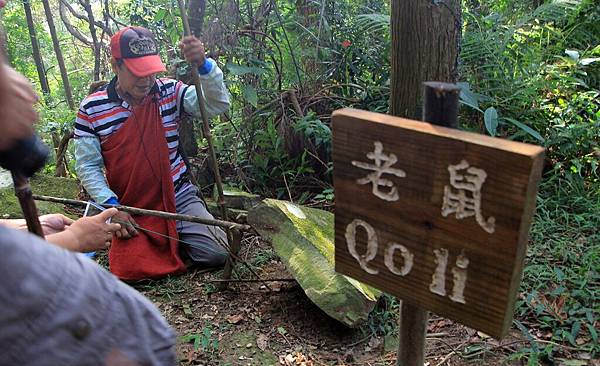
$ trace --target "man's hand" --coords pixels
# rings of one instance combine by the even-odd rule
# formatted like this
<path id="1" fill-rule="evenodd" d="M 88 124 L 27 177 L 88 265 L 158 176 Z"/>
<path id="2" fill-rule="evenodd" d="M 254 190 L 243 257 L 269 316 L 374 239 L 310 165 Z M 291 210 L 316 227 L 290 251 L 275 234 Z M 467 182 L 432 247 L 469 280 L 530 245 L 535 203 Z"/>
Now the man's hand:
<path id="1" fill-rule="evenodd" d="M 38 217 L 43 230 L 44 235 L 48 235 L 53 234 L 60 232 L 64 230 L 75 221 L 61 214 L 48 214 Z"/>
<path id="2" fill-rule="evenodd" d="M 179 46 L 182 51 L 184 57 L 188 62 L 197 66 L 202 66 L 206 59 L 204 47 L 202 42 L 197 38 L 193 36 L 187 36 L 180 42 Z"/>
<path id="3" fill-rule="evenodd" d="M 133 225 L 137 225 L 135 221 L 130 214 L 122 211 L 120 211 L 113 217 L 113 221 L 121 224 L 121 229 L 115 233 L 116 237 L 122 239 L 128 239 L 134 236 L 137 236 L 138 234 L 137 230 L 135 229 Z"/>
<path id="4" fill-rule="evenodd" d="M 83 217 L 75 221 L 67 227 L 64 231 L 46 236 L 48 241 L 69 250 L 81 252 L 88 252 L 108 248 L 112 240 L 113 234 L 122 228 L 119 224 L 111 223 L 106 223 L 107 220 L 117 214 L 118 210 L 110 208 L 94 216 Z"/>
<path id="5" fill-rule="evenodd" d="M 5 64 L 0 60 L 0 128 L 2 132 L 0 135 L 0 150 L 7 150 L 14 144 L 16 140 L 27 138 L 33 134 L 33 125 L 38 119 L 38 114 L 33 106 L 39 99 L 28 80 L 9 66 Z"/>
<path id="6" fill-rule="evenodd" d="M 120 224 L 106 223 L 107 220 L 115 215 L 118 211 L 113 208 L 104 211 L 97 215 L 93 216 L 83 217 L 72 223 L 66 231 L 72 233 L 77 239 L 79 243 L 77 251 L 84 252 L 88 252 L 108 248 L 112 240 L 113 233 L 121 229 Z"/>

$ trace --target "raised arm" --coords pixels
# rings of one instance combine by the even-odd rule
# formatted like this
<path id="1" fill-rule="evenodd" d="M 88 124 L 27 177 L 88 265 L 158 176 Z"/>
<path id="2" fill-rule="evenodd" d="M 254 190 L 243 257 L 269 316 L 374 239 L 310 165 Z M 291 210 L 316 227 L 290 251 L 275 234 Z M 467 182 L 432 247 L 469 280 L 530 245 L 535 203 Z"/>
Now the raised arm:
<path id="1" fill-rule="evenodd" d="M 225 112 L 229 109 L 230 103 L 229 94 L 223 80 L 223 73 L 214 60 L 205 57 L 205 52 L 201 41 L 192 36 L 184 38 L 180 44 L 183 54 L 187 61 L 195 65 L 199 65 L 198 70 L 201 79 L 206 109 L 209 118 L 216 116 Z M 197 117 L 200 115 L 196 91 L 194 85 L 189 85 L 182 89 L 181 95 L 178 95 L 178 105 L 183 105 L 184 112 Z M 181 98 L 183 98 L 183 104 L 179 103 Z"/>

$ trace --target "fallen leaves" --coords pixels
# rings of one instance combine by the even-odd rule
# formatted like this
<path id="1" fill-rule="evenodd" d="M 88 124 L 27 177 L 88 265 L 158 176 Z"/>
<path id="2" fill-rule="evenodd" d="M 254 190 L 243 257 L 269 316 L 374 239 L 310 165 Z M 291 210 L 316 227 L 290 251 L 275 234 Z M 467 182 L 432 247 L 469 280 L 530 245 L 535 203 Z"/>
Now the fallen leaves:
<path id="1" fill-rule="evenodd" d="M 268 347 L 268 340 L 269 340 L 268 336 L 264 334 L 260 334 L 257 338 L 256 343 L 257 343 L 257 347 L 262 351 L 266 351 L 266 350 Z"/>
<path id="2" fill-rule="evenodd" d="M 312 366 L 315 364 L 308 357 L 299 352 L 295 352 L 284 356 L 279 356 L 279 361 L 280 365 L 291 366 Z"/>
<path id="3" fill-rule="evenodd" d="M 228 315 L 226 319 L 228 323 L 233 324 L 237 324 L 241 323 L 244 319 L 244 315 L 240 314 L 235 314 L 231 315 Z"/>

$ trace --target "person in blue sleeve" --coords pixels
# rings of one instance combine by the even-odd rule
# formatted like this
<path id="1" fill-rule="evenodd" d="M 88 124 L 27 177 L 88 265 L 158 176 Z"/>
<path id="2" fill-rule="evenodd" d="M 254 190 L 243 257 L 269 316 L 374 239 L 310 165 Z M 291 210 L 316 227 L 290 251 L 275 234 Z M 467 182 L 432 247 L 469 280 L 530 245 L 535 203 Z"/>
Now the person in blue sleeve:
<path id="1" fill-rule="evenodd" d="M 167 69 L 160 59 L 158 46 L 152 33 L 143 27 L 124 27 L 111 38 L 111 63 L 115 76 L 109 83 L 86 97 L 81 103 L 75 123 L 75 149 L 76 171 L 84 187 L 94 200 L 101 203 L 118 204 L 190 215 L 206 218 L 213 218 L 198 195 L 198 189 L 189 182 L 187 168 L 178 150 L 179 141 L 178 128 L 180 119 L 185 115 L 200 116 L 195 87 L 170 78 L 156 78 Z M 160 277 L 185 271 L 184 261 L 200 267 L 221 267 L 227 259 L 227 237 L 220 228 L 194 223 L 167 220 L 146 216 L 133 217 L 125 212 L 119 212 L 112 221 L 124 223 L 113 240 L 109 254 L 110 271 L 125 281 Z M 214 60 L 206 57 L 202 42 L 190 35 L 181 41 L 180 47 L 186 60 L 197 67 L 201 78 L 207 117 L 213 117 L 228 110 L 230 103 L 222 72 Z M 135 227 L 152 230 L 162 235 L 157 235 Z"/>

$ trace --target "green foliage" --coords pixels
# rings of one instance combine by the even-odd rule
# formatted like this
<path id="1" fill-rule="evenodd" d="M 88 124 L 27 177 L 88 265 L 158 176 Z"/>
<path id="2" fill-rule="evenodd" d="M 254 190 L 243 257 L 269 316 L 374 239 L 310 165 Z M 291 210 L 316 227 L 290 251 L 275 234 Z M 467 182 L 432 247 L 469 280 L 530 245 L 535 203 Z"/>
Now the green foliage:
<path id="1" fill-rule="evenodd" d="M 461 95 L 461 102 L 472 108 L 473 112 L 465 114 L 470 122 L 470 128 L 481 129 L 492 135 L 542 144 L 548 148 L 548 157 L 556 174 L 563 176 L 574 174 L 584 178 L 590 182 L 598 182 L 598 168 L 599 159 L 597 149 L 600 142 L 600 117 L 598 97 L 599 61 L 600 47 L 596 44 L 600 30 L 597 22 L 600 18 L 600 9 L 591 1 L 570 1 L 549 1 L 532 11 L 523 7 L 515 14 L 515 8 L 506 6 L 464 10 L 465 31 L 461 54 L 463 74 L 468 81 Z"/>
<path id="2" fill-rule="evenodd" d="M 544 184 L 538 197 L 536 217 L 531 232 L 531 238 L 521 290 L 522 296 L 516 306 L 518 318 L 527 320 L 527 327 L 517 321 L 516 325 L 530 340 L 530 345 L 514 357 L 523 357 L 533 360 L 544 358 L 549 359 L 561 351 L 560 344 L 566 344 L 597 357 L 600 353 L 600 345 L 597 330 L 600 324 L 600 285 L 600 234 L 597 229 L 600 225 L 600 188 L 586 188 L 583 179 L 574 176 L 568 180 L 551 180 Z M 537 343 L 536 338 L 551 342 L 548 346 Z"/>
<path id="3" fill-rule="evenodd" d="M 314 171 L 309 165 L 307 160 L 308 156 L 306 152 L 296 157 L 291 157 L 284 149 L 284 140 L 273 123 L 267 121 L 265 129 L 257 131 L 254 137 L 254 149 L 251 163 L 248 168 L 250 174 L 255 180 L 256 188 L 258 188 L 263 192 L 268 192 L 270 187 L 277 187 L 275 191 L 278 198 L 284 197 L 288 198 L 289 194 L 288 189 L 303 175 L 314 173 Z"/>
<path id="4" fill-rule="evenodd" d="M 212 326 L 209 322 L 205 322 L 201 332 L 199 333 L 191 333 L 180 337 L 181 342 L 193 342 L 193 348 L 197 350 L 201 349 L 205 353 L 211 354 L 215 354 L 218 350 L 219 341 L 217 337 L 213 334 L 214 332 Z"/>
<path id="5" fill-rule="evenodd" d="M 396 298 L 390 295 L 384 293 L 380 298 L 374 310 L 370 313 L 367 325 L 370 334 L 376 336 L 397 336 L 398 326 L 398 316 L 400 312 L 401 302 Z"/>
<path id="6" fill-rule="evenodd" d="M 322 147 L 326 149 L 329 156 L 331 145 L 331 130 L 328 125 L 324 123 L 318 118 L 314 112 L 310 112 L 309 114 L 297 120 L 294 126 L 295 131 L 302 134 L 306 138 L 314 142 L 317 148 Z"/>

